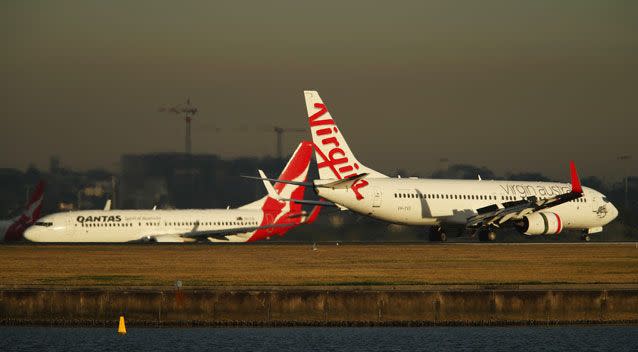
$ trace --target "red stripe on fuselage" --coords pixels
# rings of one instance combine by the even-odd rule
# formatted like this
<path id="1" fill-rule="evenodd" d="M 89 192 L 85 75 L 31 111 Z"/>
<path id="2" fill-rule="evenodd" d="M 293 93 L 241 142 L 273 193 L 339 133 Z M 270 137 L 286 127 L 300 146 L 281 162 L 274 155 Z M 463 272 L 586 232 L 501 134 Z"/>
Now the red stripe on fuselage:
<path id="1" fill-rule="evenodd" d="M 560 218 L 558 214 L 554 213 L 555 217 L 556 215 L 558 225 L 557 228 L 557 230 L 555 234 L 559 234 L 561 232 L 562 228 L 562 223 Z"/>

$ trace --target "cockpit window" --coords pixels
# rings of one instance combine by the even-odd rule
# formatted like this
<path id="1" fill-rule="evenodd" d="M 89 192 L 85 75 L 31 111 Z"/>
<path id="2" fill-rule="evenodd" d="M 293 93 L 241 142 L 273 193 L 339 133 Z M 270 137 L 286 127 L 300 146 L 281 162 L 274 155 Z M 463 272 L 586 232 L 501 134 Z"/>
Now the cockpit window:
<path id="1" fill-rule="evenodd" d="M 609 203 L 609 201 L 607 197 L 602 197 L 602 199 L 605 203 Z"/>
<path id="2" fill-rule="evenodd" d="M 37 226 L 40 226 L 49 227 L 53 225 L 53 223 L 51 222 L 35 222 L 36 227 Z"/>

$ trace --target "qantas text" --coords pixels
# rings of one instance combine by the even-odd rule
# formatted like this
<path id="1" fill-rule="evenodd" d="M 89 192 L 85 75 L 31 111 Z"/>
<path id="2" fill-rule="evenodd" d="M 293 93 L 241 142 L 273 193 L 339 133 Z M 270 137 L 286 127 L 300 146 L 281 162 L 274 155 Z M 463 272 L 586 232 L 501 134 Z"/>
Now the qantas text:
<path id="1" fill-rule="evenodd" d="M 88 215 L 90 216 L 79 216 L 75 219 L 80 223 L 89 222 L 119 222 L 121 221 L 121 217 L 120 215 L 108 216 L 92 216 Z"/>

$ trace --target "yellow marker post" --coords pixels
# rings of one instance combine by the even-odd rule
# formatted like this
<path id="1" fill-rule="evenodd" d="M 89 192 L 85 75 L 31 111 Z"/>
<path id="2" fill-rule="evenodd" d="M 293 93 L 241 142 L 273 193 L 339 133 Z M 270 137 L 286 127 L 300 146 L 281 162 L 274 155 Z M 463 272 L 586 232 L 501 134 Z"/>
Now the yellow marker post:
<path id="1" fill-rule="evenodd" d="M 122 335 L 126 334 L 125 319 L 123 315 L 121 315 L 119 321 L 118 329 L 117 333 Z"/>

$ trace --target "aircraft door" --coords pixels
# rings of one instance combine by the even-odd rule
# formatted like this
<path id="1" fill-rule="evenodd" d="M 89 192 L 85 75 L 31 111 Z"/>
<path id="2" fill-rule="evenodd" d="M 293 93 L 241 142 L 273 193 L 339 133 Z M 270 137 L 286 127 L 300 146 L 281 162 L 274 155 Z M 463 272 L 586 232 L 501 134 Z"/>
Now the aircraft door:
<path id="1" fill-rule="evenodd" d="M 377 208 L 381 206 L 382 200 L 382 193 L 380 190 L 376 189 L 373 192 L 373 202 L 372 206 Z"/>
<path id="2" fill-rule="evenodd" d="M 84 224 L 87 226 L 83 228 L 82 224 L 69 217 L 68 218 L 64 220 L 64 225 L 72 239 L 77 241 L 79 238 L 83 238 L 86 234 L 85 233 L 88 229 L 88 224 Z"/>

